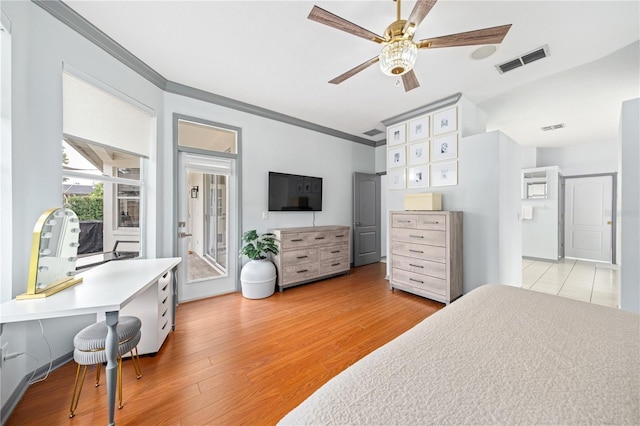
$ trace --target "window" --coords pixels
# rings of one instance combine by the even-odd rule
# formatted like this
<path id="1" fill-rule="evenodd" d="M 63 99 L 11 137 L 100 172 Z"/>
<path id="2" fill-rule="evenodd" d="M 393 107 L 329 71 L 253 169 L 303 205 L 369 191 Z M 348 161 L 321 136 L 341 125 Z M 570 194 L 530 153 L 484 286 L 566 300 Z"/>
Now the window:
<path id="1" fill-rule="evenodd" d="M 142 192 L 141 168 L 142 158 L 133 154 L 125 153 L 66 135 L 62 145 L 63 152 L 62 159 L 63 174 L 62 191 L 63 204 L 67 205 L 77 214 L 80 221 L 80 231 L 77 268 L 81 269 L 115 259 L 137 257 L 140 251 L 139 243 L 140 239 Z"/>

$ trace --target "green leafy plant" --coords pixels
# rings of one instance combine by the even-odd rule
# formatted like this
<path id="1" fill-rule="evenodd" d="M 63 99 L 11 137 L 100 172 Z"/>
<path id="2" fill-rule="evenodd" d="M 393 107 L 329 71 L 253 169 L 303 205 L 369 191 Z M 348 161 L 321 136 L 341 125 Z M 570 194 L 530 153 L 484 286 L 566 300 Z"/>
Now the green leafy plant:
<path id="1" fill-rule="evenodd" d="M 268 233 L 260 234 L 255 230 L 245 231 L 242 238 L 243 246 L 240 251 L 240 256 L 246 256 L 251 260 L 267 259 L 268 254 L 278 255 L 279 249 L 274 233 Z"/>

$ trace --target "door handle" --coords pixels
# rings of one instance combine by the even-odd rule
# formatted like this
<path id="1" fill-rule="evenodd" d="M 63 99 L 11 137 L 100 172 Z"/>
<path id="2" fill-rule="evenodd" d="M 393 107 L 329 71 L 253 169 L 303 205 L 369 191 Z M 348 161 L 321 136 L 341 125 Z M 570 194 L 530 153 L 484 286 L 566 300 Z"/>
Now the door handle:
<path id="1" fill-rule="evenodd" d="M 607 221 L 607 225 L 612 225 L 612 221 Z"/>
<path id="2" fill-rule="evenodd" d="M 356 226 L 361 226 L 361 223 L 360 222 L 356 222 L 355 225 Z"/>
<path id="3" fill-rule="evenodd" d="M 178 234 L 178 238 L 180 238 L 191 237 L 192 235 L 191 233 L 179 232 Z"/>

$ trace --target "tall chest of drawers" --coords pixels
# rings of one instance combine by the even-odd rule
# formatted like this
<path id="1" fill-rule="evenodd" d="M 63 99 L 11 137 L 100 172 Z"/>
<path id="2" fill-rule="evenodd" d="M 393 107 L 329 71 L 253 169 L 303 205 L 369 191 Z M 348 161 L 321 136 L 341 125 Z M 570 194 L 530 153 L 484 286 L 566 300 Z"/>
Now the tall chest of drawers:
<path id="1" fill-rule="evenodd" d="M 277 269 L 277 283 L 280 291 L 287 287 L 305 283 L 340 274 L 350 272 L 350 226 L 319 226 L 315 227 L 285 228 L 272 230 L 279 242 L 279 254 L 273 258 Z"/>
<path id="2" fill-rule="evenodd" d="M 391 268 L 390 289 L 396 288 L 447 304 L 462 295 L 462 212 L 442 211 L 396 211 L 390 213 L 390 240 L 391 244 L 390 257 Z"/>

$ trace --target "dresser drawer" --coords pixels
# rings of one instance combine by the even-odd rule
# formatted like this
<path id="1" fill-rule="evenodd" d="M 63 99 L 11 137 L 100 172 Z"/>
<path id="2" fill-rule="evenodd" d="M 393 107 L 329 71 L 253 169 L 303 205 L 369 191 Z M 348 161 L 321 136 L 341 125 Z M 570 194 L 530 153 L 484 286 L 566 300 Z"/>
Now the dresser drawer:
<path id="1" fill-rule="evenodd" d="M 342 257 L 343 258 L 329 259 L 323 260 L 321 263 L 321 270 L 323 274 L 329 274 L 344 271 L 350 270 L 350 263 L 348 258 Z"/>
<path id="2" fill-rule="evenodd" d="M 303 249 L 288 251 L 281 253 L 281 255 L 286 263 L 290 265 L 294 265 L 302 263 L 306 263 L 312 261 L 318 260 L 318 248 L 313 248 L 311 249 Z"/>
<path id="3" fill-rule="evenodd" d="M 306 247 L 312 244 L 313 240 L 312 233 L 305 232 L 303 233 L 288 233 L 283 236 L 280 241 L 281 246 L 281 250 L 285 249 L 295 248 Z"/>
<path id="4" fill-rule="evenodd" d="M 349 255 L 348 250 L 348 243 L 343 244 L 325 247 L 321 247 L 319 250 L 320 254 L 320 260 L 339 258 L 344 257 Z"/>
<path id="5" fill-rule="evenodd" d="M 392 244 L 392 254 L 394 255 L 405 256 L 413 258 L 435 261 L 444 263 L 446 260 L 446 249 L 443 247 L 416 244 L 394 241 Z"/>
<path id="6" fill-rule="evenodd" d="M 391 224 L 392 228 L 410 228 L 415 229 L 417 226 L 417 219 L 416 215 L 394 214 L 392 216 L 392 222 Z"/>
<path id="7" fill-rule="evenodd" d="M 434 262 L 420 259 L 417 259 L 399 256 L 393 256 L 392 263 L 392 268 L 407 271 L 418 274 L 431 276 L 437 278 L 446 279 L 446 265 L 443 263 Z"/>
<path id="8" fill-rule="evenodd" d="M 282 284 L 286 285 L 292 283 L 312 279 L 319 275 L 319 262 L 313 262 L 311 263 L 304 263 L 302 264 L 285 266 L 283 270 Z"/>
<path id="9" fill-rule="evenodd" d="M 327 231 L 323 233 L 326 235 L 326 243 L 341 243 L 348 244 L 350 237 L 350 233 L 348 228 L 344 230 Z"/>
<path id="10" fill-rule="evenodd" d="M 392 271 L 392 280 L 402 284 L 407 285 L 429 291 L 436 294 L 444 296 L 446 295 L 446 280 L 440 279 L 433 277 L 417 274 L 411 272 L 393 268 Z"/>
<path id="11" fill-rule="evenodd" d="M 443 231 L 416 229 L 410 229 L 392 228 L 392 239 L 395 241 L 399 241 L 420 244 L 426 244 L 444 247 L 446 244 L 446 233 Z"/>
<path id="12" fill-rule="evenodd" d="M 437 215 L 422 215 L 417 218 L 417 229 L 436 230 L 445 231 L 446 227 L 446 215 Z"/>

